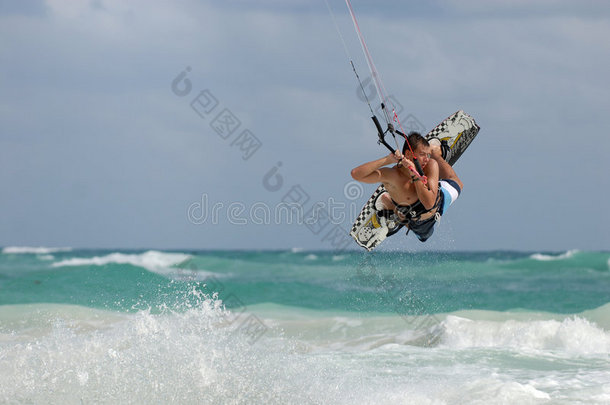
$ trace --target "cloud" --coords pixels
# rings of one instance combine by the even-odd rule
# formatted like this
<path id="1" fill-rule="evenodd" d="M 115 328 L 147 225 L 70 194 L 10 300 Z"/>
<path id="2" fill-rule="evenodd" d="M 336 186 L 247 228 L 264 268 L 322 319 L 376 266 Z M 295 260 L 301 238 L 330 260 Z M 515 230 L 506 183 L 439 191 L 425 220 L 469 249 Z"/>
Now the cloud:
<path id="1" fill-rule="evenodd" d="M 20 7 L 0 3 L 0 37 L 12 40 L 0 42 L 0 121 L 0 186 L 14 192 L 0 204 L 5 233 L 0 233 L 0 243 L 82 244 L 144 246 L 148 243 L 197 246 L 197 238 L 209 238 L 210 233 L 191 228 L 185 218 L 186 207 L 207 191 L 212 191 L 216 200 L 278 201 L 281 193 L 270 193 L 261 186 L 262 176 L 280 159 L 287 186 L 301 183 L 317 200 L 339 195 L 352 167 L 386 153 L 377 146 L 368 108 L 357 96 L 357 84 L 324 4 L 301 1 L 223 2 L 186 1 L 175 3 L 137 0 L 84 2 L 52 1 Z M 609 105 L 607 100 L 610 26 L 605 6 L 580 7 L 569 2 L 458 2 L 446 0 L 414 5 L 354 3 L 365 36 L 387 89 L 429 129 L 460 107 L 477 117 L 484 130 L 458 168 L 467 178 L 468 204 L 455 219 L 456 247 L 505 247 L 514 235 L 501 231 L 503 226 L 538 224 L 542 230 L 549 224 L 535 213 L 516 218 L 511 213 L 512 202 L 543 204 L 549 218 L 562 219 L 563 208 L 545 202 L 562 199 L 584 213 L 590 203 L 552 184 L 577 184 L 579 190 L 596 189 L 610 168 L 602 153 L 609 140 L 602 134 Z M 219 109 L 230 109 L 264 144 L 254 159 L 245 162 L 230 140 L 222 140 L 209 125 L 214 116 L 200 118 L 189 105 L 194 96 L 206 88 L 219 99 Z M 369 75 L 343 2 L 331 2 L 348 46 L 363 80 Z M 274 228 L 239 230 L 217 226 L 217 240 L 231 240 L 239 246 L 250 246 L 257 233 L 266 235 L 256 243 L 278 236 Z M 183 99 L 170 92 L 171 81 L 189 65 L 193 92 Z M 282 242 L 292 247 L 295 239 L 323 247 L 319 240 L 309 239 L 298 228 L 282 229 Z M 579 235 L 548 235 L 549 240 L 567 244 L 555 248 L 574 248 Z M 473 224 L 499 222 L 493 237 L 481 237 Z M 580 153 L 573 142 L 582 133 L 598 147 Z M 577 155 L 587 175 L 563 160 Z M 490 204 L 489 187 L 497 184 L 495 202 Z M 520 247 L 538 242 L 525 235 Z M 595 243 L 595 230 L 581 240 Z M 49 240 L 27 241 L 34 234 Z M 543 177 L 543 184 L 529 180 Z"/>
<path id="2" fill-rule="evenodd" d="M 575 2 L 567 0 L 542 0 L 534 2 L 526 0 L 501 0 L 490 2 L 483 0 L 467 0 L 463 1 L 453 0 L 441 0 L 437 2 L 460 16 L 469 16 L 477 18 L 486 17 L 497 17 L 509 19 L 546 18 L 553 18 L 558 16 L 575 17 L 595 17 L 599 16 L 610 11 L 610 6 L 606 3 L 593 0 L 587 0 L 579 2 Z"/>

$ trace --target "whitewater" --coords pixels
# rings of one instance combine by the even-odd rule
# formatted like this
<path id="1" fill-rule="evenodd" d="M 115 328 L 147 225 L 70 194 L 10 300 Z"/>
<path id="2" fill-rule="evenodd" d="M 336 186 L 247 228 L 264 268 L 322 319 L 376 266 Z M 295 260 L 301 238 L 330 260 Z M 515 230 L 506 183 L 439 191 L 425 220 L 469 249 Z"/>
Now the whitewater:
<path id="1" fill-rule="evenodd" d="M 609 404 L 610 398 L 610 252 L 544 252 L 382 253 L 283 251 L 137 251 L 5 247 L 0 255 L 0 403 L 80 403 L 314 404 Z"/>

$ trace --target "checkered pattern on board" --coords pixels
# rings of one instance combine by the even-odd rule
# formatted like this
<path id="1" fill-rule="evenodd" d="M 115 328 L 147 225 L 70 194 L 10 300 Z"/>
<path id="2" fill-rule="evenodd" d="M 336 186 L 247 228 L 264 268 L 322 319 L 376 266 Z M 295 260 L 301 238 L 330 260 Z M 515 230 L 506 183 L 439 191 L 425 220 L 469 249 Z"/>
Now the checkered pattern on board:
<path id="1" fill-rule="evenodd" d="M 460 110 L 450 116 L 438 125 L 426 135 L 426 140 L 435 137 L 440 139 L 445 138 L 449 138 L 450 150 L 445 158 L 452 167 L 476 136 L 480 128 L 476 123 L 473 117 Z"/>
<path id="2" fill-rule="evenodd" d="M 440 138 L 443 136 L 439 136 L 443 133 L 446 132 L 448 127 L 447 122 L 451 120 L 455 120 L 460 113 L 460 112 L 464 113 L 460 110 L 449 117 L 445 120 L 440 123 L 425 136 L 426 139 L 432 139 L 430 138 L 436 137 Z"/>
<path id="3" fill-rule="evenodd" d="M 375 209 L 374 204 L 377 197 L 382 193 L 386 191 L 386 190 L 382 183 L 375 191 L 364 206 L 362 210 L 358 216 L 352 228 L 351 234 L 354 235 L 356 231 L 365 221 L 370 215 L 373 209 Z"/>

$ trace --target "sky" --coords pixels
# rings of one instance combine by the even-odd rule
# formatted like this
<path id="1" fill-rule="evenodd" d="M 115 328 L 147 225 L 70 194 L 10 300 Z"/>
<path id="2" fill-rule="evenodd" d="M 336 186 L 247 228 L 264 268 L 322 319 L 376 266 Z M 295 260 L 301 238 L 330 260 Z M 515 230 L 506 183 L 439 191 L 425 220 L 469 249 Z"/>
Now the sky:
<path id="1" fill-rule="evenodd" d="M 118 0 L 46 0 L 0 2 L 0 246 L 68 246 L 78 248 L 236 249 L 359 249 L 347 236 L 353 220 L 376 186 L 353 182 L 350 169 L 387 154 L 376 142 L 376 133 L 349 62 L 350 57 L 366 85 L 370 75 L 343 0 L 328 0 L 347 50 L 323 0 L 198 1 Z M 501 0 L 351 1 L 383 84 L 394 100 L 404 121 L 425 133 L 460 108 L 475 118 L 482 130 L 455 168 L 465 185 L 463 194 L 444 216 L 433 237 L 425 244 L 401 233 L 385 241 L 380 250 L 524 250 L 529 251 L 606 250 L 610 248 L 609 180 L 610 50 L 610 3 L 606 1 L 539 0 Z M 305 222 L 309 212 L 318 212 L 316 221 Z"/>

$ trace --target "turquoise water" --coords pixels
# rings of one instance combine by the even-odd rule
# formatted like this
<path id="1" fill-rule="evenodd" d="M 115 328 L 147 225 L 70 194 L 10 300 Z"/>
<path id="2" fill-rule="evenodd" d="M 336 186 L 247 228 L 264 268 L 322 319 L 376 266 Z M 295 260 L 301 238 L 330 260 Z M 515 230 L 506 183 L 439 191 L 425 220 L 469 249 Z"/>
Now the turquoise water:
<path id="1" fill-rule="evenodd" d="M 367 404 L 420 403 L 610 403 L 610 252 L 571 252 L 341 253 L 294 251 L 152 251 L 88 250 L 6 247 L 0 255 L 0 403 L 166 403 L 358 403 Z"/>

